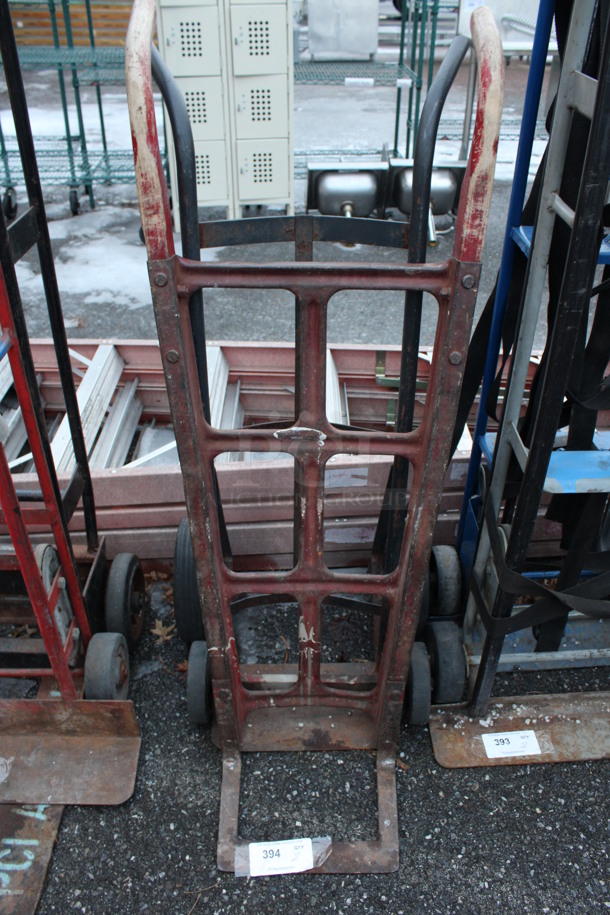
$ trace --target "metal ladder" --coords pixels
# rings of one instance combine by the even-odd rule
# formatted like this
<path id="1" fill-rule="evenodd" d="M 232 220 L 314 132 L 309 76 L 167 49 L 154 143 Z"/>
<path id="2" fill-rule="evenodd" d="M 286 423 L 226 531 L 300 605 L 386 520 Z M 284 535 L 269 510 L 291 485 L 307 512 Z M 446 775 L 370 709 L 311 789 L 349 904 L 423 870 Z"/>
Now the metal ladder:
<path id="1" fill-rule="evenodd" d="M 486 710 L 505 637 L 511 632 L 567 616 L 570 608 L 595 616 L 610 616 L 609 604 L 596 599 L 606 595 L 602 575 L 582 585 L 559 578 L 555 592 L 521 574 L 543 492 L 568 491 L 610 493 L 607 456 L 601 451 L 553 451 L 567 383 L 566 367 L 572 363 L 579 326 L 590 298 L 598 256 L 598 237 L 610 170 L 610 43 L 605 33 L 598 81 L 583 74 L 582 68 L 596 6 L 594 0 L 587 0 L 574 5 L 557 97 L 536 224 L 534 228 L 518 333 L 500 428 L 496 439 L 491 476 L 471 579 L 465 629 L 472 629 L 478 617 L 485 627 L 486 634 L 471 701 L 472 713 L 480 716 Z M 529 447 L 521 437 L 518 425 L 538 316 L 543 294 L 554 227 L 558 217 L 571 229 L 569 249 L 547 363 L 543 374 Z M 564 170 L 575 165 L 565 160 L 573 111 L 590 119 L 590 131 L 576 206 L 573 211 L 557 193 Z M 509 469 L 516 460 L 522 473 L 504 555 L 499 522 Z M 537 603 L 515 615 L 513 611 L 517 595 L 532 597 Z M 491 564 L 498 581 L 495 597 L 484 594 Z M 574 457 L 580 464 L 579 476 L 588 480 L 573 480 Z"/>

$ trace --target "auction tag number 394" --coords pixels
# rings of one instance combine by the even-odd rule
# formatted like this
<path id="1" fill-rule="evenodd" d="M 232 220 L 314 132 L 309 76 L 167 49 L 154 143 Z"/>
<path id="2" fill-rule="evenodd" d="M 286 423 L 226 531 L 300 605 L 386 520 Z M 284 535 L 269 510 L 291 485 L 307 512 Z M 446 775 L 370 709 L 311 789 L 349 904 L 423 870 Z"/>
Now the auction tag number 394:
<path id="1" fill-rule="evenodd" d="M 249 852 L 250 875 L 253 877 L 302 872 L 313 869 L 313 855 L 312 840 L 308 838 L 273 842 L 249 843 Z"/>

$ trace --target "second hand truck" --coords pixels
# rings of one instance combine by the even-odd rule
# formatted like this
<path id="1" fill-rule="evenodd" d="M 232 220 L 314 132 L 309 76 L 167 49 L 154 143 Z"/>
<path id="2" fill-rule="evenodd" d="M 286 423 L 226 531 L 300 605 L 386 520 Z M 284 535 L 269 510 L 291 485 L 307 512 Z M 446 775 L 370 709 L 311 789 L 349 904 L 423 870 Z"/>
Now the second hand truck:
<path id="1" fill-rule="evenodd" d="M 487 8 L 477 8 L 471 23 L 479 65 L 478 108 L 470 157 L 461 192 L 453 254 L 446 262 L 431 264 L 314 263 L 313 244 L 330 223 L 343 227 L 352 242 L 358 219 L 279 218 L 286 240 L 295 242 L 296 262 L 266 264 L 199 262 L 199 256 L 180 257 L 175 253 L 168 194 L 158 145 L 151 74 L 154 0 L 135 0 L 127 36 L 126 74 L 139 200 L 157 328 L 181 464 L 206 643 L 198 642 L 197 667 L 202 705 L 206 700 L 206 684 L 211 680 L 215 720 L 214 737 L 223 754 L 218 851 L 218 868 L 246 875 L 286 872 L 277 843 L 248 843 L 238 837 L 241 754 L 248 751 L 376 750 L 378 793 L 378 838 L 370 841 L 299 840 L 292 844 L 305 855 L 289 869 L 321 873 L 389 872 L 398 869 L 399 853 L 395 760 L 418 615 L 428 564 L 469 338 L 490 203 L 503 97 L 503 52 L 493 19 Z M 405 432 L 371 432 L 330 423 L 326 414 L 326 322 L 328 301 L 339 290 L 429 291 L 438 302 L 438 322 L 424 417 L 417 429 Z M 286 289 L 296 301 L 295 421 L 222 431 L 211 426 L 201 351 L 202 311 L 194 322 L 193 301 L 210 288 Z M 329 569 L 324 560 L 323 508 L 325 464 L 336 455 L 392 455 L 412 468 L 410 505 L 394 566 L 365 575 Z M 224 547 L 226 539 L 213 461 L 223 453 L 283 451 L 294 459 L 295 527 L 293 568 L 282 571 L 235 571 Z M 284 665 L 241 664 L 233 618 L 244 608 L 288 600 L 298 607 L 298 660 Z M 378 641 L 375 663 L 327 664 L 322 655 L 322 618 L 335 600 L 367 607 Z M 264 240 L 269 220 L 250 220 L 250 240 Z M 200 225 L 196 248 L 210 227 Z M 258 870 L 259 855 L 271 867 Z M 372 236 L 370 220 L 363 231 Z M 189 668 L 196 665 L 192 648 Z"/>
<path id="2" fill-rule="evenodd" d="M 141 737 L 132 703 L 126 700 L 129 681 L 128 645 L 134 645 L 144 622 L 145 583 L 138 558 L 132 553 L 117 554 L 107 569 L 105 540 L 98 532 L 92 479 L 72 368 L 24 85 L 7 0 L 0 0 L 0 53 L 17 140 L 28 206 L 9 227 L 0 209 L 0 365 L 11 378 L 34 468 L 35 485 L 25 485 L 11 472 L 4 445 L 0 442 L 0 831 L 14 804 L 120 804 L 133 794 Z M 35 369 L 17 272 L 17 263 L 29 252 L 37 253 L 58 374 L 75 464 L 67 483 L 60 484 Z M 4 685 L 18 677 L 40 683 L 36 698 L 7 698 Z M 68 523 L 81 514 L 86 540 L 81 547 L 74 543 Z"/>

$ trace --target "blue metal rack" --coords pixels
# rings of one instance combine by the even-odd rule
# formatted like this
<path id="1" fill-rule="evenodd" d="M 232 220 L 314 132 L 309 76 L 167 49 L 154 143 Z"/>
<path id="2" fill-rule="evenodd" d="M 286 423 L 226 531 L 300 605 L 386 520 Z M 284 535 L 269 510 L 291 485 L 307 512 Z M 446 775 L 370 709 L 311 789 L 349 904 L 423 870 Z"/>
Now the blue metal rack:
<path id="1" fill-rule="evenodd" d="M 598 251 L 596 245 L 610 165 L 604 132 L 608 97 L 608 46 L 602 56 L 598 81 L 582 74 L 582 66 L 595 12 L 594 0 L 574 4 L 534 227 L 520 226 L 540 95 L 555 4 L 549 0 L 541 0 L 514 179 L 472 451 L 456 543 L 469 589 L 464 628 L 467 650 L 478 671 L 472 701 L 474 715 L 485 712 L 496 670 L 516 666 L 538 668 L 610 663 L 610 648 L 607 648 L 610 584 L 606 588 L 607 565 L 584 519 L 601 517 L 610 489 L 610 456 L 608 436 L 596 434 L 589 450 L 570 450 L 557 440 L 556 432 L 579 328 L 587 311 L 596 263 L 610 263 L 610 245 L 607 238 Z M 532 413 L 533 430 L 529 439 L 522 438 L 519 421 L 537 321 L 543 296 L 552 237 L 557 218 L 565 222 L 571 235 L 547 358 L 540 375 L 540 394 Z M 542 494 L 585 495 L 590 500 L 575 537 L 576 544 L 557 559 L 535 564 L 526 560 Z M 497 434 L 487 434 L 488 418 L 486 403 L 497 374 L 501 335 L 513 269 L 518 249 L 529 258 L 500 429 Z M 592 123 L 577 201 L 573 211 L 557 194 L 567 162 L 566 153 L 574 109 Z M 491 468 L 485 494 L 479 487 L 483 463 Z M 510 467 L 518 468 L 507 496 Z M 555 578 L 554 590 L 547 582 Z"/>

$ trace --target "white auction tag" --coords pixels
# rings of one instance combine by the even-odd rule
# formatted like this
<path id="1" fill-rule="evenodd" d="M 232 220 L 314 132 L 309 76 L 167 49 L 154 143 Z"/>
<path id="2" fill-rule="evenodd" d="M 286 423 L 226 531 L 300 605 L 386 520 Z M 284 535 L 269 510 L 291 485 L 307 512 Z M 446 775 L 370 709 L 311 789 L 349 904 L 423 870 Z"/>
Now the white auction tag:
<path id="1" fill-rule="evenodd" d="M 249 843 L 250 876 L 262 876 L 303 872 L 313 868 L 313 854 L 312 839 L 305 839 L 285 840 L 273 842 Z"/>
<path id="2" fill-rule="evenodd" d="M 530 730 L 483 734 L 482 739 L 488 758 L 500 758 L 517 756 L 540 755 L 541 751 L 535 732 Z"/>

